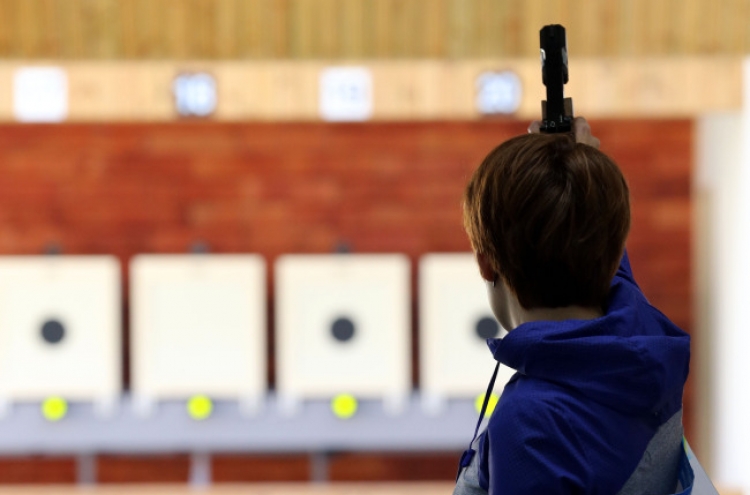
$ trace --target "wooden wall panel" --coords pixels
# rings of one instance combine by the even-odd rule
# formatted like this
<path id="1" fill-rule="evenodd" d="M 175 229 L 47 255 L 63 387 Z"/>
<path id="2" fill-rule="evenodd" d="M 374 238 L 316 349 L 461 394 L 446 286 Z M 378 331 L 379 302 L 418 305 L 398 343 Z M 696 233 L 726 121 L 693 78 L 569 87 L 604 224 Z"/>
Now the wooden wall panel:
<path id="1" fill-rule="evenodd" d="M 215 78 L 218 98 L 215 112 L 206 119 L 215 121 L 276 122 L 321 121 L 319 87 L 321 72 L 332 65 L 321 61 L 223 62 L 186 61 L 142 62 L 117 61 L 81 62 L 54 64 L 66 73 L 68 88 L 67 122 L 166 122 L 179 120 L 172 88 L 175 77 L 186 72 L 207 72 Z M 742 107 L 742 57 L 686 57 L 682 58 L 571 59 L 571 78 L 565 93 L 573 97 L 576 114 L 594 118 L 688 118 L 710 113 L 737 111 Z M 433 60 L 346 62 L 369 70 L 372 77 L 372 121 L 478 120 L 485 118 L 477 107 L 477 80 L 483 73 L 511 70 L 519 77 L 522 89 L 514 119 L 539 119 L 544 92 L 539 61 L 530 59 L 469 59 L 460 61 Z M 15 73 L 29 63 L 0 61 L 0 121 L 16 121 L 13 102 Z"/>
<path id="2" fill-rule="evenodd" d="M 73 484 L 76 480 L 76 466 L 75 459 L 67 457 L 22 456 L 24 457 L 0 457 L 0 484 L 47 484 L 51 483 L 62 484 Z"/>
<path id="3" fill-rule="evenodd" d="M 396 453 L 388 455 L 368 453 L 341 453 L 332 456 L 330 460 L 330 477 L 332 481 L 342 482 L 361 481 L 376 482 L 384 480 L 399 481 L 449 481 L 454 480 L 457 467 L 456 459 L 460 457 L 460 453 L 445 454 L 441 453 L 430 454 Z"/>
<path id="4" fill-rule="evenodd" d="M 332 251 L 339 243 L 347 243 L 356 252 L 398 252 L 408 254 L 415 268 L 418 257 L 427 252 L 469 250 L 461 224 L 460 197 L 467 178 L 487 152 L 504 139 L 525 132 L 525 121 L 485 121 L 382 124 L 247 124 L 213 123 L 0 126 L 0 254 L 42 253 L 49 245 L 59 245 L 66 254 L 115 253 L 125 265 L 134 253 L 185 253 L 195 241 L 207 242 L 213 252 L 258 252 L 271 264 L 282 252 L 323 253 Z M 692 123 L 688 120 L 604 120 L 591 123 L 605 150 L 620 164 L 631 186 L 633 222 L 629 248 L 635 274 L 648 298 L 688 332 L 692 328 L 691 235 L 691 204 L 690 191 Z M 689 382 L 685 402 L 685 420 L 688 434 L 693 433 L 694 387 Z M 377 470 L 390 479 L 401 479 L 386 458 L 377 468 L 358 468 L 365 478 Z M 237 477 L 237 460 L 224 464 L 227 478 Z M 111 467 L 111 473 L 122 473 L 121 468 Z"/>
<path id="5" fill-rule="evenodd" d="M 102 455 L 97 457 L 97 482 L 107 484 L 140 483 L 187 483 L 189 470 L 189 457 L 185 455 L 141 456 Z"/>
<path id="6" fill-rule="evenodd" d="M 212 473 L 213 481 L 217 483 L 247 483 L 270 482 L 306 482 L 310 480 L 311 468 L 309 456 L 304 454 L 292 455 L 231 455 L 225 454 L 212 456 Z"/>
<path id="7" fill-rule="evenodd" d="M 503 1 L 495 0 L 17 0 L 0 0 L 0 57 L 48 59 L 262 59 L 285 58 L 298 59 L 403 58 L 538 57 L 538 31 L 544 24 L 561 23 L 567 27 L 571 53 L 585 56 L 621 56 L 747 53 L 750 49 L 747 22 L 750 0 L 681 0 L 564 0 L 552 3 L 546 0 Z"/>

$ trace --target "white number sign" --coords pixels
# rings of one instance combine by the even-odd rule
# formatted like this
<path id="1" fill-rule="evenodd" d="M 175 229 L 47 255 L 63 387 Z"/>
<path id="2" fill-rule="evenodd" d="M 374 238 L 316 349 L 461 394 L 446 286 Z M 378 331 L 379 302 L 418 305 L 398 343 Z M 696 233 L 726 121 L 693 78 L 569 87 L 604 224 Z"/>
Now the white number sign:
<path id="1" fill-rule="evenodd" d="M 319 80 L 319 101 L 321 117 L 325 120 L 332 121 L 363 121 L 369 119 L 372 113 L 372 77 L 369 69 L 358 67 L 340 67 L 336 68 L 328 68 L 322 71 Z"/>
<path id="2" fill-rule="evenodd" d="M 173 83 L 173 92 L 177 111 L 179 115 L 184 116 L 204 117 L 208 116 L 214 112 L 216 108 L 218 99 L 216 83 L 214 78 L 211 74 L 205 73 L 185 73 L 176 77 Z"/>
<path id="3" fill-rule="evenodd" d="M 477 96 L 476 97 L 476 104 L 478 111 L 482 114 L 511 114 L 516 112 L 520 106 L 522 98 L 522 86 L 521 81 L 518 75 L 511 71 L 502 71 L 500 72 L 486 72 L 479 75 L 476 81 Z"/>
<path id="4" fill-rule="evenodd" d="M 59 122 L 66 119 L 68 112 L 68 86 L 67 75 L 63 69 L 55 67 L 25 67 L 17 70 L 14 75 L 13 90 L 13 105 L 15 118 L 22 122 Z"/>

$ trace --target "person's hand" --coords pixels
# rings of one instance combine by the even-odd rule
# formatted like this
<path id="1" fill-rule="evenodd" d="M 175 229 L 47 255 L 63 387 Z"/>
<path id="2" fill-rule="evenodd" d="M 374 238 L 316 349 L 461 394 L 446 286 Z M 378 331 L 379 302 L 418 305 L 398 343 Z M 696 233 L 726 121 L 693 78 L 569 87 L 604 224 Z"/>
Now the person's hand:
<path id="1" fill-rule="evenodd" d="M 600 140 L 592 135 L 590 126 L 584 117 L 576 117 L 573 122 L 573 129 L 575 136 L 576 142 L 588 145 L 598 149 L 600 145 Z M 533 121 L 528 128 L 528 133 L 539 133 L 540 131 L 541 121 Z"/>

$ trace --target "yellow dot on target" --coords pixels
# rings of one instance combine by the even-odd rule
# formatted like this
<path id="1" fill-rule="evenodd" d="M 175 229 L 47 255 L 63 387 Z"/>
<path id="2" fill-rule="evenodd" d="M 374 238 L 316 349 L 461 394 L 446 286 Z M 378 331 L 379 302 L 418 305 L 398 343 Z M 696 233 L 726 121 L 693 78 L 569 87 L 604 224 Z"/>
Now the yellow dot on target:
<path id="1" fill-rule="evenodd" d="M 61 420 L 66 416 L 68 409 L 68 404 L 64 398 L 55 396 L 54 397 L 50 397 L 44 400 L 41 407 L 42 414 L 45 419 L 51 422 L 55 422 Z"/>
<path id="2" fill-rule="evenodd" d="M 495 393 L 491 393 L 487 406 L 485 415 L 489 416 L 493 413 L 496 406 L 499 400 L 499 396 Z M 481 413 L 481 409 L 485 399 L 486 394 L 482 392 L 475 400 L 475 408 L 477 413 Z"/>
<path id="3" fill-rule="evenodd" d="M 354 396 L 347 394 L 340 394 L 333 398 L 331 402 L 331 409 L 335 416 L 341 419 L 348 419 L 356 414 L 358 407 L 358 401 Z"/>
<path id="4" fill-rule="evenodd" d="M 203 395 L 197 395 L 190 398 L 187 404 L 187 412 L 191 418 L 198 421 L 207 419 L 212 414 L 213 406 L 211 399 Z"/>

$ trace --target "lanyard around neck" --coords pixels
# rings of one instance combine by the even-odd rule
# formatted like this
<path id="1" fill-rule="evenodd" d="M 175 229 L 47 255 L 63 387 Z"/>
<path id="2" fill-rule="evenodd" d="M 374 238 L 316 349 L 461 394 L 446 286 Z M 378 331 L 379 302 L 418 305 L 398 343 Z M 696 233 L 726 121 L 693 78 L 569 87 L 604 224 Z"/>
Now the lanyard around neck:
<path id="1" fill-rule="evenodd" d="M 487 389 L 480 412 L 480 414 L 476 425 L 474 434 L 468 449 L 464 451 L 461 457 L 457 477 L 457 481 L 462 469 L 469 466 L 476 452 L 472 447 L 472 446 L 478 435 L 480 427 L 483 421 L 495 383 L 499 369 L 500 363 L 499 361 L 495 368 Z"/>

